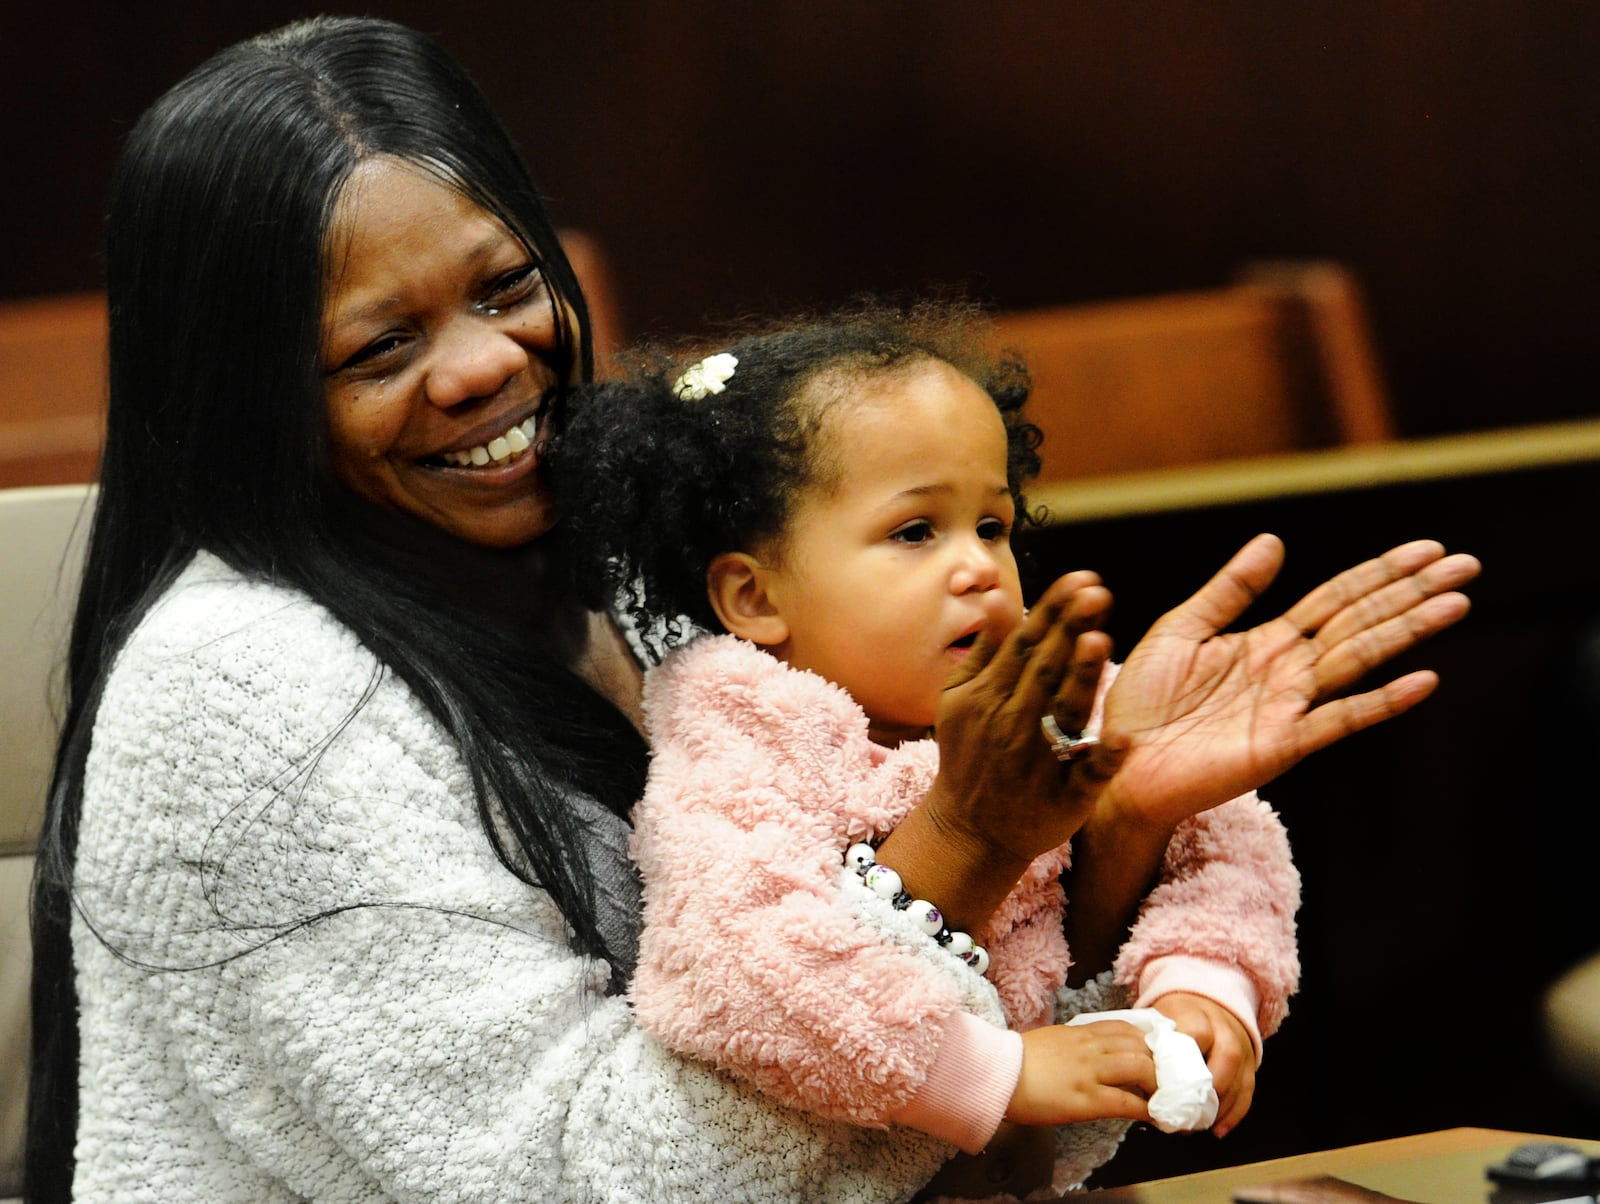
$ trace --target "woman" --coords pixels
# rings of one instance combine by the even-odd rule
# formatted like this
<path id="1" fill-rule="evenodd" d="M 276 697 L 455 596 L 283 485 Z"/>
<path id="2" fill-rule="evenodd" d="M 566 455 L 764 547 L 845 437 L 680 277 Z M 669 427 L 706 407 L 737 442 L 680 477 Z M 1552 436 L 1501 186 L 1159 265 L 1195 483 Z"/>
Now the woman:
<path id="1" fill-rule="evenodd" d="M 640 791 L 647 749 L 628 715 L 638 677 L 614 630 L 561 595 L 543 538 L 555 520 L 538 450 L 569 384 L 590 371 L 583 298 L 511 143 L 473 84 L 430 40 L 384 21 L 309 21 L 223 51 L 161 98 L 133 129 L 115 175 L 108 228 L 112 395 L 101 489 L 70 654 L 69 703 L 35 885 L 35 1040 L 28 1192 L 36 1200 L 544 1199 L 905 1198 L 940 1166 L 949 1148 L 911 1134 L 816 1125 L 799 1143 L 773 1142 L 770 1106 L 700 1068 L 670 1059 L 636 1030 L 620 992 L 633 963 L 638 893 L 626 856 L 627 811 Z M 972 807 L 1028 774 L 1070 793 L 1088 779 L 1055 772 L 1039 732 L 1083 624 L 1064 599 L 1050 595 L 987 670 L 951 694 L 951 745 L 934 792 L 881 850 L 919 893 L 982 918 L 1009 886 L 994 870 L 1028 851 L 998 844 Z M 1173 793 L 1129 788 L 1146 813 L 1091 822 L 1091 847 L 1137 828 L 1152 854 L 1090 861 L 1101 934 L 1115 933 L 1144 889 L 1177 814 L 1238 794 L 1260 772 L 1417 701 L 1430 683 L 1412 676 L 1356 709 L 1296 686 L 1301 724 Z M 1418 607 L 1380 604 L 1324 657 L 1323 691 L 1460 615 L 1458 594 Z M 1465 578 L 1415 565 L 1366 575 L 1360 594 L 1439 593 Z M 1281 656 L 1242 687 L 1248 692 L 1294 668 Z M 1026 842 L 1060 843 L 1046 811 Z M 1199 642 L 1193 606 L 1177 644 Z M 1093 773 L 1112 774 L 1119 757 L 1103 750 Z M 1199 628 L 1220 615 L 1214 583 Z"/>

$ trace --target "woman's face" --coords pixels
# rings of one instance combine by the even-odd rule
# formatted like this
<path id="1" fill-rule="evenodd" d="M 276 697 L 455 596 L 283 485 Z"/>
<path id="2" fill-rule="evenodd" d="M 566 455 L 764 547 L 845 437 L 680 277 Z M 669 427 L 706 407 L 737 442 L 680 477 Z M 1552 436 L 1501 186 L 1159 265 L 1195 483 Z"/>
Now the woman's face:
<path id="1" fill-rule="evenodd" d="M 322 351 L 333 470 L 345 487 L 383 507 L 420 518 L 467 542 L 494 547 L 516 547 L 545 533 L 554 521 L 553 505 L 539 462 L 556 391 L 569 359 L 560 349 L 550 293 L 530 252 L 494 217 L 417 167 L 391 157 L 375 157 L 358 167 L 339 196 L 326 246 Z"/>

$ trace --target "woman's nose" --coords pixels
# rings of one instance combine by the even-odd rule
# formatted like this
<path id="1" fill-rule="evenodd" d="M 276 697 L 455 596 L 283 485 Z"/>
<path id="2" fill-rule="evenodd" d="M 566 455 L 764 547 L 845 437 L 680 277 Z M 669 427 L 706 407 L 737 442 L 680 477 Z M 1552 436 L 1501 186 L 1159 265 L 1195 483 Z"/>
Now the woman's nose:
<path id="1" fill-rule="evenodd" d="M 513 377 L 529 367 L 530 353 L 509 333 L 493 321 L 477 316 L 464 315 L 435 337 L 434 360 L 428 372 L 427 387 L 429 401 L 443 409 L 495 394 Z"/>

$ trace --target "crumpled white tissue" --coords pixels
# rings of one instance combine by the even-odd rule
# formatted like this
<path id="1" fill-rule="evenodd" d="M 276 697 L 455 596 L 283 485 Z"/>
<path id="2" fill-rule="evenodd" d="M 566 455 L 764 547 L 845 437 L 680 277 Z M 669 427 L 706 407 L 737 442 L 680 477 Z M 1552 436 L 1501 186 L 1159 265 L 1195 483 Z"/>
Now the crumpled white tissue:
<path id="1" fill-rule="evenodd" d="M 1083 1013 L 1065 1023 L 1076 1025 L 1105 1021 L 1121 1021 L 1131 1024 L 1142 1032 L 1155 1064 L 1157 1089 L 1147 1102 L 1151 1119 L 1164 1133 L 1209 1128 L 1216 1118 L 1219 1102 L 1210 1072 L 1194 1038 L 1178 1031 L 1173 1020 L 1151 1007 Z"/>

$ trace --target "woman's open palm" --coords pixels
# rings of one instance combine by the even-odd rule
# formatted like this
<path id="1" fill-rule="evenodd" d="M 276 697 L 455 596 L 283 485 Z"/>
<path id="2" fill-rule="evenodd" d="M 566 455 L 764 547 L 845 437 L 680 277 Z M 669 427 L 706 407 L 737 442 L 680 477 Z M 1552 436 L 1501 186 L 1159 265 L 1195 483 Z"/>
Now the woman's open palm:
<path id="1" fill-rule="evenodd" d="M 1107 696 L 1102 731 L 1106 743 L 1127 751 L 1108 798 L 1130 819 L 1167 826 L 1269 782 L 1315 750 L 1410 708 L 1431 693 L 1438 680 L 1431 671 L 1412 672 L 1369 692 L 1341 696 L 1363 674 L 1463 618 L 1469 601 L 1455 589 L 1478 575 L 1479 563 L 1467 554 L 1448 555 L 1433 541 L 1410 542 L 1335 576 L 1277 617 L 1244 631 L 1223 633 L 1273 580 L 1283 563 L 1284 545 L 1272 534 L 1253 538 L 1203 589 L 1157 621 L 1131 652 Z"/>

